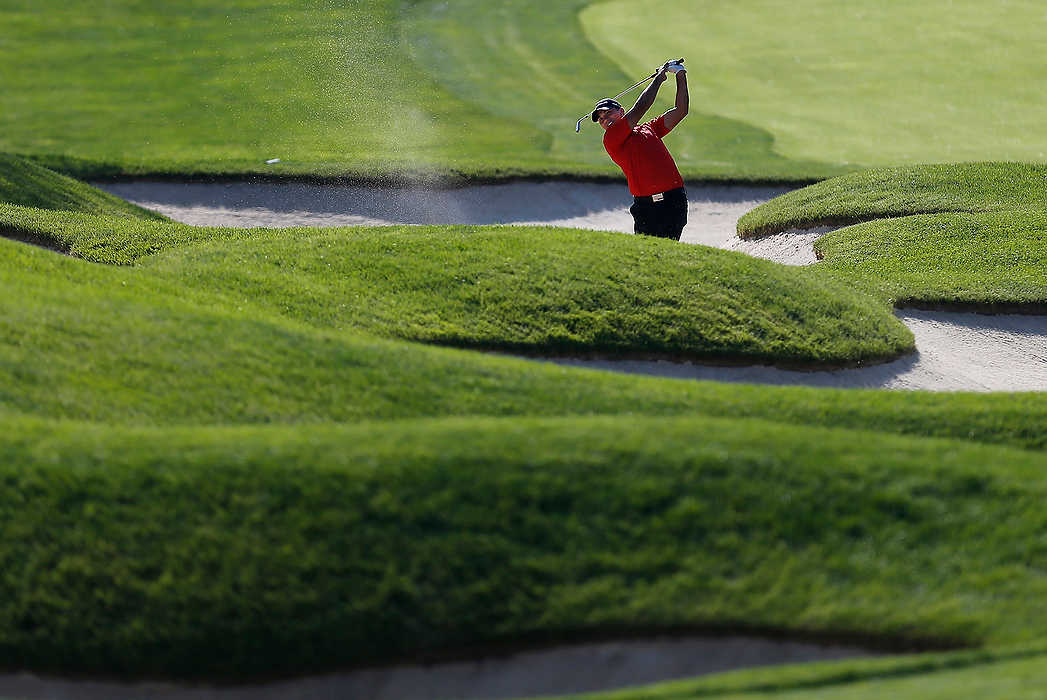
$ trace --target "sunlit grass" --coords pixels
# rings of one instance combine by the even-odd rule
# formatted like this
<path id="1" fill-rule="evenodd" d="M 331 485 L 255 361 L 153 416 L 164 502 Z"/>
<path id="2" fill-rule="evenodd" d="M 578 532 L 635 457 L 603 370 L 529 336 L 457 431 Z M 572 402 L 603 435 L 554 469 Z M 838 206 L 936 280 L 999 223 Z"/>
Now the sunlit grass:
<path id="1" fill-rule="evenodd" d="M 984 310 L 1042 312 L 1047 306 L 1047 215 L 1043 206 L 1047 188 L 1047 167 L 1009 163 L 980 163 L 952 165 L 914 166 L 873 170 L 835 178 L 788 193 L 756 208 L 738 220 L 739 234 L 749 236 L 832 223 L 867 222 L 828 234 L 815 244 L 826 273 L 848 280 L 864 279 L 898 304 L 922 306 L 957 306 Z"/>
<path id="2" fill-rule="evenodd" d="M 906 3 L 880 0 L 842 5 L 831 0 L 798 0 L 787 3 L 768 0 L 722 3 L 687 0 L 673 4 L 671 13 L 657 0 L 618 0 L 588 4 L 581 14 L 583 27 L 592 44 L 609 48 L 608 59 L 629 73 L 639 73 L 663 56 L 688 57 L 692 102 L 701 110 L 763 129 L 774 139 L 774 151 L 787 159 L 867 166 L 984 160 L 1047 161 L 1047 108 L 1037 88 L 1047 73 L 1038 56 L 1044 26 L 1043 5 L 1031 0 L 1010 2 L 1005 6 L 971 0 Z"/>

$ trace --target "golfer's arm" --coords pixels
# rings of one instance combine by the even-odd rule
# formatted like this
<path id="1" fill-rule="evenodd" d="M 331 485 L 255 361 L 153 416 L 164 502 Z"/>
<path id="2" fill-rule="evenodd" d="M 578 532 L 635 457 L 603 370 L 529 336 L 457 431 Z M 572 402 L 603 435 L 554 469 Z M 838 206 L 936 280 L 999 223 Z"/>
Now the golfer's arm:
<path id="1" fill-rule="evenodd" d="M 629 124 L 630 128 L 635 127 L 651 107 L 657 95 L 661 82 L 656 78 L 641 94 L 632 108 L 626 113 L 625 117 Z"/>
<path id="2" fill-rule="evenodd" d="M 674 127 L 687 115 L 689 107 L 689 97 L 686 79 L 686 71 L 680 71 L 676 75 L 677 88 L 675 106 L 663 115 L 666 128 L 670 130 Z"/>

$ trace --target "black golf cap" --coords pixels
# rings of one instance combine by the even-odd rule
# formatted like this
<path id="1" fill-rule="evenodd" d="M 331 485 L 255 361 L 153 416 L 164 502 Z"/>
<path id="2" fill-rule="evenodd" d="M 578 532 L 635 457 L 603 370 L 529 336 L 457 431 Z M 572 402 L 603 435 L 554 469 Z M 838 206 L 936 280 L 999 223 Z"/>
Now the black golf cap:
<path id="1" fill-rule="evenodd" d="M 598 102 L 591 115 L 592 121 L 597 123 L 598 119 L 598 112 L 605 109 L 617 109 L 623 107 L 615 99 L 607 98 Z"/>

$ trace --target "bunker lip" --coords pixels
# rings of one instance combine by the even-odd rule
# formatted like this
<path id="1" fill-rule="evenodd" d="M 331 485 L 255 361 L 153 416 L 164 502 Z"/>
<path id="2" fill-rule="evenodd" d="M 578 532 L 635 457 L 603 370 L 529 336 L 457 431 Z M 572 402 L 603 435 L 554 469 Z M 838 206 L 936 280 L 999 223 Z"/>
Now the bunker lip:
<path id="1" fill-rule="evenodd" d="M 113 194 L 184 223 L 203 226 L 268 227 L 424 224 L 510 224 L 559 226 L 632 233 L 634 224 L 628 210 L 632 200 L 624 183 L 535 180 L 483 185 L 471 184 L 454 188 L 416 186 L 380 188 L 356 185 L 328 185 L 297 182 L 198 182 L 142 181 L 93 184 Z M 788 191 L 790 187 L 740 184 L 692 185 L 688 186 L 689 220 L 682 241 L 726 248 L 741 240 L 736 237 L 736 219 L 757 205 Z"/>
<path id="2" fill-rule="evenodd" d="M 1047 391 L 1047 316 L 994 314 L 990 315 L 967 312 L 933 312 L 905 309 L 894 313 L 914 333 L 917 352 L 887 363 L 851 369 L 794 371 L 766 365 L 752 365 L 736 367 L 715 367 L 703 364 L 665 362 L 557 360 L 558 364 L 669 378 L 758 384 L 791 385 L 848 389 L 893 389 L 947 391 L 999 391 L 1014 392 Z"/>
<path id="3" fill-rule="evenodd" d="M 70 250 L 49 237 L 39 234 L 33 232 L 29 232 L 6 226 L 0 226 L 0 237 L 24 243 L 66 255 L 71 255 Z"/>
<path id="4" fill-rule="evenodd" d="M 1041 302 L 952 302 L 903 299 L 895 301 L 895 308 L 899 310 L 910 310 L 933 312 L 942 312 L 960 314 L 975 314 L 989 316 L 1016 315 L 1033 316 L 1047 316 L 1047 303 Z"/>
<path id="5" fill-rule="evenodd" d="M 917 216 L 944 214 L 955 214 L 988 213 L 957 209 L 935 209 L 903 213 L 894 212 L 872 213 L 861 216 L 841 217 L 824 217 L 800 221 L 796 221 L 785 224 L 769 223 L 750 229 L 744 229 L 738 226 L 738 236 L 744 240 L 755 239 L 790 232 L 801 232 L 819 229 L 833 230 L 859 224 L 888 219 L 900 219 Z"/>
<path id="6" fill-rule="evenodd" d="M 888 653 L 937 651 L 967 648 L 955 640 L 889 638 L 849 633 L 741 630 L 713 627 L 700 633 L 681 628 L 631 637 L 583 631 L 562 635 L 554 642 L 546 635 L 484 646 L 415 654 L 411 660 L 292 678 L 280 677 L 227 680 L 170 681 L 154 679 L 117 679 L 87 676 L 63 677 L 25 673 L 0 674 L 0 694 L 24 699 L 63 697 L 119 699 L 146 696 L 174 700 L 264 700 L 282 698 L 368 697 L 373 699 L 502 698 L 598 691 L 701 676 L 725 671 L 764 666 L 865 657 Z"/>
<path id="7" fill-rule="evenodd" d="M 210 184 L 244 183 L 333 187 L 400 188 L 436 188 L 452 190 L 475 186 L 508 185 L 523 183 L 541 183 L 553 181 L 569 184 L 602 184 L 624 188 L 623 176 L 618 168 L 610 165 L 605 172 L 582 173 L 567 169 L 546 169 L 541 171 L 508 169 L 492 174 L 473 174 L 466 171 L 442 170 L 403 170 L 377 174 L 366 172 L 351 172 L 328 174 L 274 172 L 271 165 L 268 170 L 248 171 L 182 172 L 148 171 L 129 173 L 103 167 L 64 168 L 74 173 L 80 171 L 79 175 L 72 175 L 103 189 L 109 186 L 147 182 Z M 688 188 L 723 187 L 768 187 L 789 191 L 819 183 L 823 178 L 755 176 L 686 178 Z"/>
<path id="8" fill-rule="evenodd" d="M 915 353 L 915 349 L 897 355 L 864 357 L 851 362 L 818 362 L 794 360 L 771 357 L 698 355 L 690 356 L 684 353 L 628 351 L 616 352 L 558 350 L 539 348 L 496 348 L 481 346 L 457 346 L 501 355 L 548 361 L 552 363 L 590 365 L 602 368 L 612 368 L 615 364 L 632 363 L 643 365 L 671 364 L 682 366 L 729 369 L 736 368 L 762 367 L 787 372 L 803 373 L 808 372 L 826 372 L 867 368 L 893 363 L 910 357 Z"/>

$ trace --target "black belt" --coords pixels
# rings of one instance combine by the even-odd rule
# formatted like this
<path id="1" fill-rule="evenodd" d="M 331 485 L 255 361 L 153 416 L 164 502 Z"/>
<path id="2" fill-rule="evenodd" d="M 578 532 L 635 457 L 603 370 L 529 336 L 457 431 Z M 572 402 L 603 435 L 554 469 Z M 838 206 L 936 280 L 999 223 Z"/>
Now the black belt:
<path id="1" fill-rule="evenodd" d="M 634 201 L 641 201 L 650 203 L 663 201 L 667 196 L 671 196 L 679 193 L 682 194 L 685 190 L 684 186 L 667 191 L 647 196 L 634 196 Z"/>

